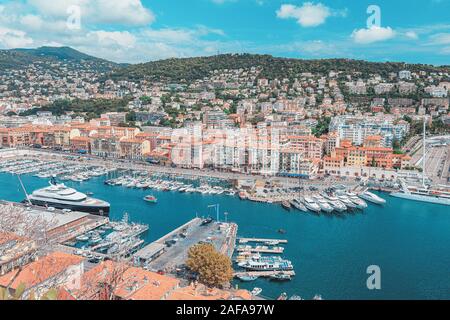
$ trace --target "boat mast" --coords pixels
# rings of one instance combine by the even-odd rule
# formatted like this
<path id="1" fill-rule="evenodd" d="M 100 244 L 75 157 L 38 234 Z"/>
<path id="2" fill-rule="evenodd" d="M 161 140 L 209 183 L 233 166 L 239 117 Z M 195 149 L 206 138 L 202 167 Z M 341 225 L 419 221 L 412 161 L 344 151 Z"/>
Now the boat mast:
<path id="1" fill-rule="evenodd" d="M 423 128 L 423 151 L 422 170 L 422 183 L 424 188 L 426 187 L 425 182 L 425 177 L 426 159 L 426 119 L 427 119 L 426 115 L 424 115 Z"/>
<path id="2" fill-rule="evenodd" d="M 214 204 L 216 205 L 211 205 L 207 207 L 210 208 L 215 208 L 216 210 L 216 216 L 217 222 L 220 222 L 220 215 L 219 206 L 221 205 L 217 204 Z"/>
<path id="3" fill-rule="evenodd" d="M 17 174 L 17 176 L 23 191 L 24 191 L 26 198 L 27 202 L 31 205 L 32 205 L 31 200 L 30 202 L 29 196 L 24 186 L 19 174 Z"/>

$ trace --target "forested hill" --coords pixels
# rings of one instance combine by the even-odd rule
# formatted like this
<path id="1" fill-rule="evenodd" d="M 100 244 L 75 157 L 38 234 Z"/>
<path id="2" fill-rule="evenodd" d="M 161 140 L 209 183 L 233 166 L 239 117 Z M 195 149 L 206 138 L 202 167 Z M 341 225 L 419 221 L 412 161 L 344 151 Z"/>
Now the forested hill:
<path id="1" fill-rule="evenodd" d="M 132 65 L 118 70 L 112 74 L 112 79 L 121 79 L 138 80 L 142 79 L 178 81 L 183 80 L 190 81 L 204 78 L 210 74 L 212 70 L 235 69 L 257 67 L 262 67 L 262 76 L 272 79 L 277 78 L 292 78 L 296 76 L 300 73 L 306 72 L 327 74 L 330 70 L 349 72 L 361 72 L 363 78 L 371 73 L 376 73 L 385 76 L 392 72 L 397 72 L 404 69 L 412 71 L 422 71 L 433 72 L 450 71 L 450 66 L 445 66 L 439 67 L 428 65 L 397 63 L 390 62 L 382 63 L 368 62 L 359 60 L 339 59 L 307 60 L 284 58 L 279 58 L 268 55 L 240 54 L 226 54 L 207 57 L 170 59 Z"/>
<path id="2" fill-rule="evenodd" d="M 0 50 L 0 68 L 5 69 L 15 69 L 23 67 L 33 63 L 50 63 L 60 62 L 83 63 L 87 63 L 92 69 L 106 71 L 110 71 L 118 67 L 118 65 L 112 62 L 85 54 L 69 47 L 39 47 L 41 48 L 29 49 L 20 49 Z"/>

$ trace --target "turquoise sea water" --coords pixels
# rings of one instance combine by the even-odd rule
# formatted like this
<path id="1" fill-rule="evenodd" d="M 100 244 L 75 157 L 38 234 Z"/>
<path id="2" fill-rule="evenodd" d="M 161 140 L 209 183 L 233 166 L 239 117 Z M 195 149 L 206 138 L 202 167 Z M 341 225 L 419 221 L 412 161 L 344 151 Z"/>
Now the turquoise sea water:
<path id="1" fill-rule="evenodd" d="M 66 183 L 84 192 L 93 192 L 95 197 L 109 201 L 112 206 L 111 219 L 121 219 L 124 212 L 129 212 L 130 220 L 149 224 L 150 228 L 145 240 L 149 242 L 155 240 L 199 214 L 215 216 L 214 209 L 207 209 L 208 205 L 219 203 L 222 212 L 229 212 L 228 219 L 239 224 L 239 236 L 273 238 L 284 238 L 288 240 L 284 256 L 292 261 L 297 275 L 290 283 L 276 283 L 261 279 L 250 283 L 237 283 L 242 287 L 250 289 L 257 286 L 263 288 L 263 295 L 273 298 L 286 291 L 289 295 L 297 294 L 309 300 L 317 293 L 328 299 L 450 299 L 450 208 L 443 206 L 413 202 L 390 197 L 386 194 L 380 194 L 389 202 L 383 207 L 369 204 L 369 208 L 364 211 L 338 217 L 309 215 L 295 211 L 287 212 L 279 206 L 242 201 L 237 197 L 188 194 L 173 192 L 160 192 L 105 186 L 101 177 L 84 183 Z M 24 197 L 17 178 L 9 174 L 0 174 L 0 200 L 21 201 Z M 381 269 L 381 290 L 369 291 L 366 286 L 367 275 L 366 270 L 369 265 L 378 265 Z M 47 180 L 23 175 L 23 182 L 29 192 L 48 184 Z M 158 198 L 158 205 L 148 204 L 141 199 L 150 192 Z M 281 228 L 288 232 L 283 236 L 276 232 Z"/>

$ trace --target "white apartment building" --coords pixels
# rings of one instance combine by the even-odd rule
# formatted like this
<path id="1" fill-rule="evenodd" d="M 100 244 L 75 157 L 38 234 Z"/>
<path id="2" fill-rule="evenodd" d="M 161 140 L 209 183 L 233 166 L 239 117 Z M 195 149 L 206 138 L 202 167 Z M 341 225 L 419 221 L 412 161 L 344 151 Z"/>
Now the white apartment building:
<path id="1" fill-rule="evenodd" d="M 382 143 L 384 147 L 392 147 L 394 140 L 401 141 L 408 133 L 410 129 L 409 125 L 410 124 L 404 121 L 400 121 L 394 124 L 394 119 L 391 117 L 361 117 L 339 116 L 334 118 L 330 124 L 330 132 L 337 132 L 340 140 L 349 140 L 356 145 L 363 145 L 365 138 L 374 135 L 379 135 L 383 138 Z"/>

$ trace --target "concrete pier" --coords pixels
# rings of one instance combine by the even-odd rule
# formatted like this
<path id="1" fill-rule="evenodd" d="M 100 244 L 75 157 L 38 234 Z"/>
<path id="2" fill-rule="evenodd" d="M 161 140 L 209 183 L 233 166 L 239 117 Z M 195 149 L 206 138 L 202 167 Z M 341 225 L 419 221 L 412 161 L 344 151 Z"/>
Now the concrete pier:
<path id="1" fill-rule="evenodd" d="M 275 275 L 288 275 L 292 277 L 295 276 L 295 271 L 256 271 L 252 272 L 238 272 L 234 273 L 234 277 L 247 276 L 265 277 L 269 277 Z"/>
<path id="2" fill-rule="evenodd" d="M 279 239 L 271 239 L 253 238 L 239 238 L 239 243 L 241 244 L 250 243 L 248 242 L 260 243 L 264 243 L 271 242 L 279 244 L 287 244 L 288 242 L 287 240 Z"/>

